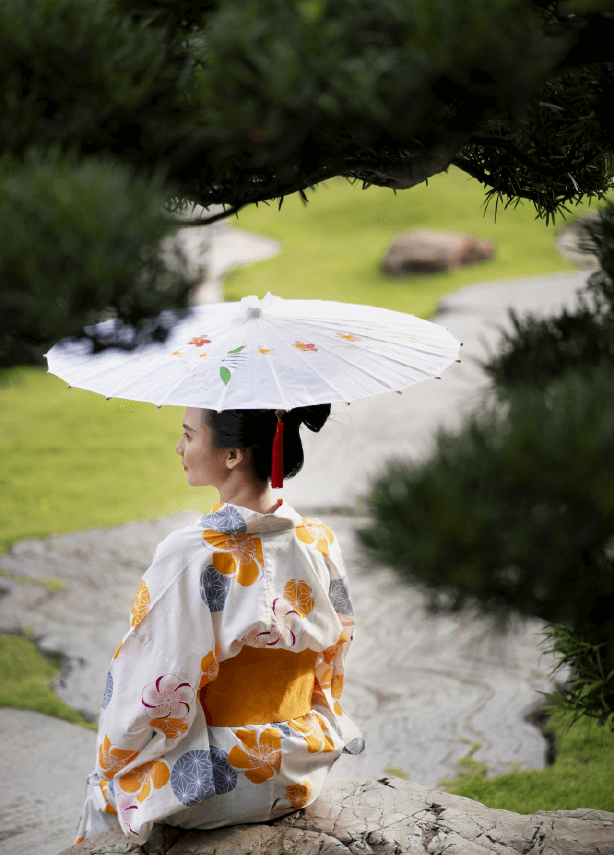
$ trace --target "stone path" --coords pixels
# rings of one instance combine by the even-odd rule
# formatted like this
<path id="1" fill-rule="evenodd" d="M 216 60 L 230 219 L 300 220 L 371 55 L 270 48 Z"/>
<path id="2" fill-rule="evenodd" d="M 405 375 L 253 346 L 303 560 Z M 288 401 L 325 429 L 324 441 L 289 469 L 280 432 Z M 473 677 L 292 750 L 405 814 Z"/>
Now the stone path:
<path id="1" fill-rule="evenodd" d="M 271 257 L 280 251 L 281 246 L 277 241 L 259 234 L 246 231 L 235 226 L 234 221 L 221 220 L 204 227 L 182 227 L 164 243 L 163 252 L 167 266 L 174 267 L 178 263 L 172 259 L 178 254 L 182 259 L 192 280 L 198 282 L 192 294 L 192 304 L 199 305 L 220 302 L 223 298 L 223 279 L 231 269 Z M 222 212 L 222 206 L 212 206 L 207 212 L 201 207 L 186 211 L 179 219 L 203 218 Z"/>
<path id="2" fill-rule="evenodd" d="M 210 250 L 208 254 L 208 270 L 206 279 L 193 296 L 193 303 L 198 304 L 217 302 L 223 299 L 223 280 L 228 271 L 240 266 L 269 258 L 278 253 L 281 247 L 279 243 L 267 237 L 241 229 L 222 221 L 211 226 L 215 230 Z"/>
<path id="3" fill-rule="evenodd" d="M 363 567 L 354 543 L 354 530 L 364 521 L 348 514 L 383 461 L 396 454 L 416 459 L 427 453 L 438 426 L 457 427 L 464 415 L 479 404 L 487 382 L 477 362 L 495 349 L 508 306 L 548 314 L 572 305 L 588 274 L 581 272 L 468 287 L 444 300 L 437 320 L 464 342 L 462 363 L 449 368 L 442 381 L 428 381 L 401 395 L 393 394 L 335 407 L 334 420 L 316 437 L 307 437 L 307 465 L 298 478 L 287 482 L 282 495 L 301 512 L 316 511 L 337 533 L 346 556 L 358 618 L 358 637 L 351 657 L 345 701 L 367 731 L 368 749 L 358 758 L 343 756 L 332 772 L 333 777 L 381 776 L 386 766 L 400 769 L 417 782 L 431 787 L 457 772 L 457 761 L 479 742 L 473 758 L 492 766 L 491 774 L 500 774 L 518 762 L 521 768 L 543 768 L 546 747 L 540 732 L 522 719 L 550 686 L 546 675 L 552 663 L 540 655 L 540 623 L 534 620 L 496 637 L 485 623 L 466 615 L 455 618 L 426 618 L 418 592 L 403 586 L 384 569 Z M 56 693 L 89 717 L 97 716 L 109 660 L 121 635 L 135 590 L 159 539 L 194 517 L 187 516 L 22 542 L 1 559 L 2 566 L 11 574 L 63 581 L 65 587 L 57 592 L 0 578 L 0 632 L 19 632 L 30 626 L 41 650 L 63 654 L 65 663 Z M 80 809 L 83 778 L 93 763 L 94 733 L 35 713 L 0 709 L 1 760 L 5 782 L 0 795 L 0 838 L 5 855 L 53 855 L 71 843 Z"/>
<path id="4" fill-rule="evenodd" d="M 95 738 L 94 732 L 57 719 L 26 710 L 0 709 L 0 759 L 2 783 L 0 791 L 0 851 L 5 855 L 55 855 L 68 845 L 74 842 L 75 832 L 85 788 L 85 777 L 91 772 Z"/>

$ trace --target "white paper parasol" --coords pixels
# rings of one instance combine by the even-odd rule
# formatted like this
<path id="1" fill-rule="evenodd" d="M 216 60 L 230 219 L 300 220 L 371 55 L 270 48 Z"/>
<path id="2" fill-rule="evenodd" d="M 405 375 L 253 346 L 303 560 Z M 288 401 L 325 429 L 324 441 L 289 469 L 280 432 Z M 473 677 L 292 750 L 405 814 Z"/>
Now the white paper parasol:
<path id="1" fill-rule="evenodd" d="M 287 300 L 268 294 L 261 300 L 252 295 L 237 302 L 195 307 L 185 319 L 177 322 L 164 343 L 152 343 L 132 352 L 108 349 L 92 355 L 89 341 L 61 341 L 47 353 L 49 371 L 73 386 L 112 397 L 153 403 L 220 410 L 244 408 L 290 409 L 313 404 L 346 402 L 389 391 L 400 391 L 420 381 L 439 376 L 444 369 L 458 359 L 459 343 L 445 328 L 407 314 L 382 308 L 320 300 Z M 106 321 L 104 329 L 112 329 L 115 321 Z"/>

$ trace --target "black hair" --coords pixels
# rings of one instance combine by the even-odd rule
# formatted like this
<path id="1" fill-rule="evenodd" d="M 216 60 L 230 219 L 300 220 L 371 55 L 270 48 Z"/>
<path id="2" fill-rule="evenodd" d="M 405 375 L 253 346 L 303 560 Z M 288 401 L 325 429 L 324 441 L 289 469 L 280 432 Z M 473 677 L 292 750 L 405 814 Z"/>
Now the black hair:
<path id="1" fill-rule="evenodd" d="M 277 418 L 275 410 L 263 409 L 236 409 L 219 412 L 210 410 L 203 410 L 203 420 L 210 429 L 212 445 L 217 448 L 252 448 L 252 459 L 254 472 L 260 481 L 269 481 L 271 473 L 273 440 L 276 432 Z M 298 407 L 281 414 L 284 423 L 283 448 L 284 478 L 290 478 L 299 472 L 304 462 L 304 455 L 299 430 L 302 423 L 313 432 L 319 432 L 326 422 L 331 412 L 331 404 L 321 404 L 312 406 Z"/>

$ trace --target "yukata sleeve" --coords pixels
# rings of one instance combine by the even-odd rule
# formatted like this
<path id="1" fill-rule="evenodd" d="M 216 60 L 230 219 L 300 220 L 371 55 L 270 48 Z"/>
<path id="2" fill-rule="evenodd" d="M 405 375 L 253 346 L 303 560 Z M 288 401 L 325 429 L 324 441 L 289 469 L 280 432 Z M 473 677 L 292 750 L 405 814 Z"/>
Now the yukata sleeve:
<path id="1" fill-rule="evenodd" d="M 316 656 L 314 702 L 324 704 L 334 714 L 345 742 L 346 753 L 359 754 L 364 748 L 364 736 L 361 729 L 343 707 L 341 701 L 345 683 L 346 661 L 354 636 L 354 610 L 349 588 L 347 574 L 338 540 L 334 536 L 330 538 L 329 553 L 325 559 L 329 574 L 328 598 L 337 619 L 340 632 L 334 644 Z"/>
<path id="2" fill-rule="evenodd" d="M 198 592 L 199 567 L 206 561 L 201 544 L 196 552 L 190 543 L 185 549 L 180 542 L 157 549 L 152 565 L 143 578 L 131 614 L 131 626 L 111 663 L 99 724 L 96 773 L 106 781 L 113 781 L 112 789 L 124 834 L 138 844 L 146 840 L 154 820 L 160 821 L 181 807 L 169 786 L 176 747 L 190 742 L 205 752 L 209 748 L 207 730 L 198 695 L 199 687 L 217 676 L 209 659 L 215 660 L 214 635 L 210 612 L 203 604 Z M 204 674 L 202 664 L 207 663 Z"/>

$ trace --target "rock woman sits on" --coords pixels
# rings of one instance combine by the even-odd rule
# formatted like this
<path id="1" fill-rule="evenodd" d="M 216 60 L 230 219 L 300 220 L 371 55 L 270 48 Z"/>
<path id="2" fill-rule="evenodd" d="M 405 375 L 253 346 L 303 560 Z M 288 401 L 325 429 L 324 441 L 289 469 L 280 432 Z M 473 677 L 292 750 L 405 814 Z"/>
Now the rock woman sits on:
<path id="1" fill-rule="evenodd" d="M 334 533 L 317 519 L 303 518 L 281 499 L 276 500 L 268 483 L 277 424 L 283 418 L 283 476 L 296 475 L 304 461 L 299 426 L 319 432 L 330 414 L 330 405 L 318 405 L 285 412 L 266 410 L 209 411 L 188 407 L 178 448 L 191 487 L 211 485 L 219 490 L 221 502 L 195 524 L 172 533 L 156 548 L 152 564 L 142 578 L 130 616 L 130 625 L 113 658 L 107 679 L 99 726 L 96 767 L 88 779 L 77 842 L 119 821 L 126 836 L 135 843 L 145 843 L 155 822 L 191 829 L 207 829 L 239 823 L 263 822 L 305 806 L 316 799 L 330 768 L 343 750 L 356 755 L 364 748 L 363 734 L 341 705 L 345 661 L 353 636 L 354 618 L 342 556 Z"/>

